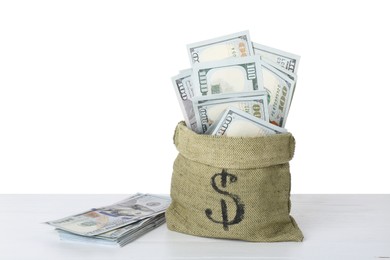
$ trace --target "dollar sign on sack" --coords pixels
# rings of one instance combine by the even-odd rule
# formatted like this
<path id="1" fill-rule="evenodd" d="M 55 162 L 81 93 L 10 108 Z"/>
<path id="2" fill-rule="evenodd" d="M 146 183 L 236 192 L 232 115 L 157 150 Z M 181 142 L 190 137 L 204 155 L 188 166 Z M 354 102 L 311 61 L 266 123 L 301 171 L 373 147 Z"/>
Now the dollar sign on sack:
<path id="1" fill-rule="evenodd" d="M 240 197 L 238 195 L 232 194 L 222 189 L 226 188 L 227 184 L 231 184 L 237 181 L 237 176 L 227 172 L 224 168 L 221 173 L 218 173 L 212 176 L 211 181 L 211 185 L 214 190 L 220 194 L 225 195 L 229 197 L 233 200 L 236 205 L 236 210 L 235 215 L 233 219 L 229 220 L 228 208 L 225 199 L 220 200 L 221 204 L 222 220 L 217 220 L 212 217 L 213 212 L 210 208 L 205 210 L 206 216 L 212 221 L 216 223 L 222 224 L 225 231 L 229 231 L 229 225 L 237 224 L 237 223 L 241 222 L 244 216 L 244 205 L 241 201 Z M 220 177 L 220 189 L 218 186 L 216 181 L 217 177 Z"/>

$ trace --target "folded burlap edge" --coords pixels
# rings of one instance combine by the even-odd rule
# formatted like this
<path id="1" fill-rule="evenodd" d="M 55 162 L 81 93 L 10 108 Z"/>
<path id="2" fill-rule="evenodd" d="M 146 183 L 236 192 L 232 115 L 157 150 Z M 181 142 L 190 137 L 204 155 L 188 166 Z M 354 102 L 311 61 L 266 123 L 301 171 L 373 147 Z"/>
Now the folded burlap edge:
<path id="1" fill-rule="evenodd" d="M 273 165 L 282 164 L 288 162 L 293 158 L 295 149 L 295 139 L 291 133 L 278 134 L 258 137 L 235 137 L 217 136 L 198 134 L 187 128 L 185 122 L 182 121 L 177 124 L 173 139 L 177 150 L 185 157 L 191 160 L 217 167 L 236 169 L 243 169 L 267 167 Z"/>

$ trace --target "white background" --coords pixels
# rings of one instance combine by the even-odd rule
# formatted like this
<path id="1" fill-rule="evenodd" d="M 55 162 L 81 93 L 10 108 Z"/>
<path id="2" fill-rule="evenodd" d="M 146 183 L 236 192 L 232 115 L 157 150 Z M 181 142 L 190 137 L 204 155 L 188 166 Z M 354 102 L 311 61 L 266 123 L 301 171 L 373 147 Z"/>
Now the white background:
<path id="1" fill-rule="evenodd" d="M 0 7 L 0 193 L 132 193 L 136 192 L 169 193 L 172 165 L 177 153 L 172 141 L 174 128 L 182 116 L 171 82 L 171 77 L 189 66 L 186 44 L 249 29 L 253 41 L 301 55 L 297 87 L 286 127 L 295 136 L 297 143 L 295 157 L 291 163 L 292 181 L 292 193 L 390 193 L 389 153 L 390 141 L 388 132 L 390 81 L 389 73 L 390 47 L 389 33 L 390 15 L 385 1 L 322 1 L 190 1 L 1 1 Z"/>

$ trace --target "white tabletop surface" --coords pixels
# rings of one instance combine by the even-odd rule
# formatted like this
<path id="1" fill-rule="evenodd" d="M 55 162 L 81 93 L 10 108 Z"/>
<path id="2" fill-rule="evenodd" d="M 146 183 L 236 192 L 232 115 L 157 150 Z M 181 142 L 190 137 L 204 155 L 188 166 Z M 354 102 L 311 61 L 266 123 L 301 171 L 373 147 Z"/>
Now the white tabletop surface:
<path id="1" fill-rule="evenodd" d="M 72 260 L 105 259 L 208 259 L 216 260 L 225 259 L 341 259 L 390 259 L 390 195 L 292 195 L 292 215 L 296 220 L 305 237 L 303 242 L 258 243 L 204 238 L 187 235 L 169 231 L 165 225 L 154 230 L 128 245 L 122 248 L 73 243 L 60 241 L 53 227 L 41 223 L 84 211 L 93 207 L 104 206 L 123 199 L 128 195 L 0 195 L 0 229 L 2 233 L 0 237 L 0 260 L 21 259 L 57 260 L 66 259 Z"/>

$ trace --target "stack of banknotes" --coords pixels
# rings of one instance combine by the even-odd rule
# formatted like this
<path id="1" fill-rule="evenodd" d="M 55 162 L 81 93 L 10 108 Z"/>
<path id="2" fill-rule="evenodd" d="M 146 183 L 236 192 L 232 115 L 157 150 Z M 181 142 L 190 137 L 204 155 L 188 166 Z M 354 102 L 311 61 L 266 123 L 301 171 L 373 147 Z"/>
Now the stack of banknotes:
<path id="1" fill-rule="evenodd" d="M 93 209 L 79 214 L 52 221 L 45 222 L 55 227 L 58 232 L 60 239 L 72 242 L 89 243 L 103 245 L 118 246 L 122 247 L 148 232 L 159 226 L 165 222 L 165 212 L 171 201 L 169 197 L 147 194 L 143 194 L 137 193 L 124 200 L 112 205 Z"/>
<path id="2" fill-rule="evenodd" d="M 297 82 L 297 73 L 300 57 L 297 55 L 276 49 L 252 42 L 248 30 L 188 45 L 187 48 L 192 68 L 180 71 L 179 75 L 172 78 L 173 84 L 187 127 L 200 134 L 249 137 L 274 134 L 286 132 L 285 126 Z"/>

